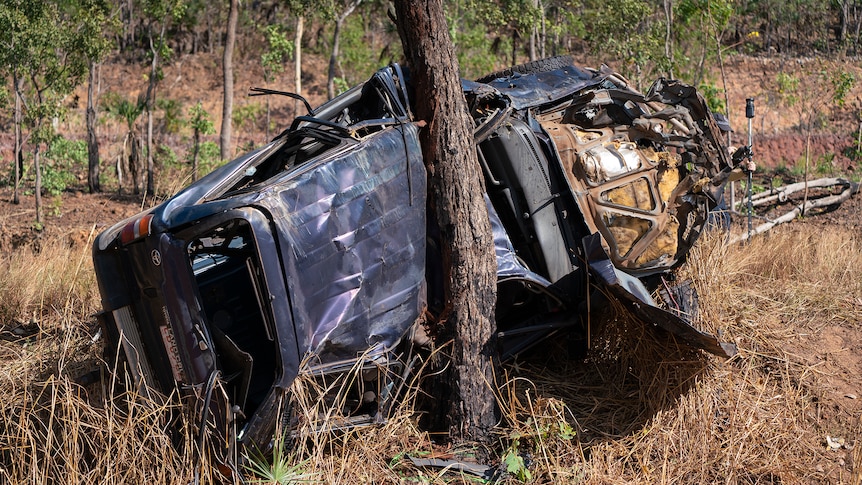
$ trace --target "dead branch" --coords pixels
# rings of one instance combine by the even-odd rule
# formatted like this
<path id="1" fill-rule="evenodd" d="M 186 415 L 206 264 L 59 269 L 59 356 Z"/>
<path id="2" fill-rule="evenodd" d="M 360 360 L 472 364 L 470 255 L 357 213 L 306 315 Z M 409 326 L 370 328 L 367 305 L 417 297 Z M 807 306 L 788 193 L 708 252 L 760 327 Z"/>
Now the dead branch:
<path id="1" fill-rule="evenodd" d="M 836 185 L 841 185 L 844 189 L 840 194 L 823 197 L 805 202 L 796 206 L 785 214 L 764 224 L 759 225 L 751 232 L 751 236 L 761 234 L 780 224 L 791 221 L 808 210 L 825 207 L 842 203 L 855 193 L 859 192 L 860 184 L 843 179 L 831 179 L 827 178 L 809 182 L 808 187 L 826 187 Z M 804 183 L 787 185 L 781 194 L 761 198 L 761 200 L 769 198 L 783 196 L 785 201 L 788 194 L 804 189 Z M 748 240 L 749 235 L 747 232 L 730 239 L 731 244 Z M 766 201 L 758 204 L 751 205 L 765 205 Z M 790 189 L 797 186 L 794 190 Z"/>

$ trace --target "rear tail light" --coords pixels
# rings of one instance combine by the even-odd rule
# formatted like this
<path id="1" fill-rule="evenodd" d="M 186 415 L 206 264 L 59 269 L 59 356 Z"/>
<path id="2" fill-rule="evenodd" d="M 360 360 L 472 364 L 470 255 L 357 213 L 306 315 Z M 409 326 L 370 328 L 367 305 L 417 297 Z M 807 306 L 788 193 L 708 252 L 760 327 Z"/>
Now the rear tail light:
<path id="1" fill-rule="evenodd" d="M 138 218 L 137 218 L 125 225 L 121 232 L 120 239 L 121 243 L 125 245 L 137 240 L 145 237 L 150 234 L 153 215 L 151 214 L 146 214 Z"/>

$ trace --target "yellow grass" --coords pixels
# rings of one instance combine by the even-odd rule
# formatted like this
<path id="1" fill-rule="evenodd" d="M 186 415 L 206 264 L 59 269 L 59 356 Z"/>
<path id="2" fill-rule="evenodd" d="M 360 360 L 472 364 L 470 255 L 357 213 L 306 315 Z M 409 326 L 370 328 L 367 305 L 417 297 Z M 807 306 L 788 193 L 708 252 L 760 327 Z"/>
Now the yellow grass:
<path id="1" fill-rule="evenodd" d="M 565 348 L 552 345 L 540 354 L 507 366 L 498 381 L 502 421 L 495 437 L 494 466 L 507 456 L 520 456 L 528 466 L 529 483 L 837 483 L 862 484 L 862 422 L 829 387 L 838 380 L 862 393 L 861 378 L 843 368 L 841 348 L 824 361 L 814 355 L 826 333 L 840 328 L 862 337 L 862 239 L 843 229 L 790 224 L 744 245 L 725 246 L 720 235 L 703 239 L 681 276 L 692 278 L 700 294 L 701 326 L 739 344 L 739 354 L 726 362 L 680 346 L 660 330 L 628 320 L 620 309 L 610 308 L 593 315 L 592 355 L 584 361 L 567 360 Z M 111 379 L 83 387 L 75 383 L 83 374 L 99 368 L 100 346 L 93 339 L 93 313 L 98 310 L 98 297 L 87 247 L 46 240 L 39 251 L 19 251 L 0 258 L 0 395 L 0 483 L 170 483 L 213 482 L 215 476 L 206 458 L 195 449 L 193 428 L 173 400 L 160 404 L 112 389 Z M 468 483 L 473 480 L 453 473 L 413 467 L 404 455 L 440 456 L 451 450 L 418 428 L 411 398 L 385 424 L 346 432 L 313 433 L 311 422 L 323 416 L 335 424 L 337 418 L 318 406 L 314 381 L 298 381 L 294 387 L 297 413 L 307 425 L 291 442 L 285 459 L 317 483 Z M 10 330 L 23 325 L 36 331 L 22 338 L 14 337 Z M 845 440 L 836 450 L 827 445 L 826 436 Z M 510 474 L 499 479 L 506 484 L 519 482 Z"/>

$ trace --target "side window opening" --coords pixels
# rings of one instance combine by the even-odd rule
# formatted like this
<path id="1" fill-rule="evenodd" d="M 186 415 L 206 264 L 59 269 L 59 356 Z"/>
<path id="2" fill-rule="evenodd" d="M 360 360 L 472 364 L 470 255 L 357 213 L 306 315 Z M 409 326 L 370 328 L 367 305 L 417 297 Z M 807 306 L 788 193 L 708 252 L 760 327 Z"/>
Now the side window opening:
<path id="1" fill-rule="evenodd" d="M 238 405 L 246 416 L 250 416 L 263 401 L 277 376 L 276 371 L 279 367 L 275 332 L 263 277 L 251 228 L 247 221 L 236 219 L 201 234 L 188 244 L 187 250 L 198 288 L 202 310 L 216 351 L 219 367 L 226 382 L 226 389 L 233 404 Z"/>
<path id="2" fill-rule="evenodd" d="M 347 97 L 348 102 L 335 111 L 319 115 L 320 110 L 308 115 L 296 116 L 290 127 L 277 137 L 278 141 L 265 152 L 260 154 L 260 159 L 246 168 L 244 172 L 223 191 L 218 191 L 218 196 L 255 188 L 284 172 L 300 166 L 345 143 L 350 143 L 377 132 L 388 126 L 406 122 L 406 114 L 398 99 L 396 86 L 392 81 L 387 82 L 384 77 L 376 77 L 371 81 L 364 84 L 355 97 Z"/>

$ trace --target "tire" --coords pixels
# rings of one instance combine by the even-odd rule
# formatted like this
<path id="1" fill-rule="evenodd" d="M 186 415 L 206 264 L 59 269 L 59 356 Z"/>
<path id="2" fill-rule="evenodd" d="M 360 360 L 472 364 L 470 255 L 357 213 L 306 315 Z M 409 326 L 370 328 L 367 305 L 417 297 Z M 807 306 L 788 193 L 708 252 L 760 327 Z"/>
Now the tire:
<path id="1" fill-rule="evenodd" d="M 503 70 L 492 73 L 477 79 L 476 82 L 483 83 L 487 83 L 499 78 L 509 77 L 515 74 L 535 74 L 554 70 L 573 65 L 573 60 L 571 56 L 566 55 L 564 56 L 557 56 L 538 60 L 507 68 Z"/>

